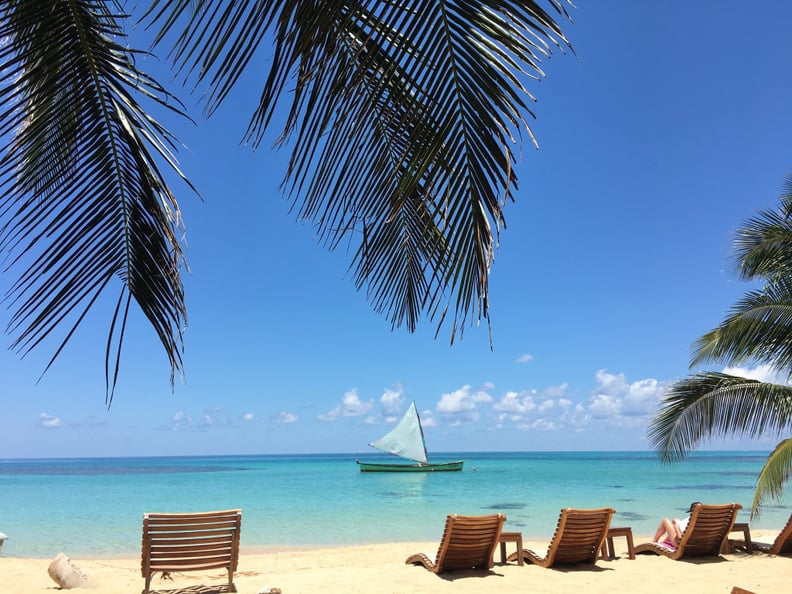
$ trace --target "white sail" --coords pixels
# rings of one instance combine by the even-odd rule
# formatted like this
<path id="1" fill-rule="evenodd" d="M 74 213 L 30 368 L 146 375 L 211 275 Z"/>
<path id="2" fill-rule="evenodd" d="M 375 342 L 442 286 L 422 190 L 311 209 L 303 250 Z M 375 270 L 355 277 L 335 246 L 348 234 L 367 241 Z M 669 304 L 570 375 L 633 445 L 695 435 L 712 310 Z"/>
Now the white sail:
<path id="1" fill-rule="evenodd" d="M 402 419 L 391 432 L 369 445 L 381 451 L 428 465 L 428 458 L 422 429 L 417 410 L 413 401 Z"/>

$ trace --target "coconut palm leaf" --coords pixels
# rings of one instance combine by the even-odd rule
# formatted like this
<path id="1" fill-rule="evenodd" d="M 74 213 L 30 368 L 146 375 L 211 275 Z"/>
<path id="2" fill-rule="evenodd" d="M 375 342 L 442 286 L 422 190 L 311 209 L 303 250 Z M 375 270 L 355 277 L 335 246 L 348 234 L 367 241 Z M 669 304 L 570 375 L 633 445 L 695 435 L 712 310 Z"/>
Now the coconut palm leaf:
<path id="1" fill-rule="evenodd" d="M 762 289 L 750 292 L 733 307 L 728 316 L 719 327 L 707 333 L 696 341 L 691 366 L 695 366 L 705 361 L 727 361 L 731 364 L 739 364 L 749 360 L 770 364 L 780 370 L 792 371 L 792 277 L 783 277 L 779 276 Z"/>
<path id="2" fill-rule="evenodd" d="M 674 383 L 666 394 L 660 410 L 649 424 L 648 439 L 651 447 L 661 452 L 665 461 L 681 460 L 705 439 L 714 436 L 740 436 L 757 437 L 766 433 L 779 433 L 792 430 L 792 386 L 770 384 L 722 373 L 708 372 L 696 374 Z"/>
<path id="3" fill-rule="evenodd" d="M 130 304 L 132 299 L 151 323 L 170 360 L 172 376 L 181 370 L 182 327 L 186 319 L 180 270 L 184 262 L 178 234 L 181 224 L 178 206 L 156 162 L 164 162 L 180 176 L 173 154 L 175 139 L 139 105 L 138 99 L 148 100 L 180 113 L 173 97 L 135 66 L 135 53 L 121 45 L 123 16 L 118 4 L 86 0 L 50 1 L 13 0 L 4 2 L 0 14 L 0 70 L 3 76 L 0 91 L 0 125 L 5 142 L 0 168 L 0 250 L 10 255 L 10 267 L 22 270 L 6 298 L 15 310 L 8 326 L 15 339 L 12 346 L 24 355 L 47 339 L 63 324 L 66 328 L 48 368 L 77 329 L 87 312 L 105 292 L 119 290 L 106 345 L 107 404 L 111 403 L 118 377 L 120 353 Z"/>
<path id="4" fill-rule="evenodd" d="M 777 499 L 781 497 L 784 485 L 788 482 L 792 468 L 792 439 L 785 439 L 776 446 L 765 463 L 759 476 L 752 505 L 751 518 L 758 517 L 762 504 L 769 499 Z"/>
<path id="5" fill-rule="evenodd" d="M 747 280 L 762 278 L 773 280 L 779 277 L 789 277 L 792 272 L 792 174 L 785 181 L 778 209 L 762 211 L 758 216 L 750 219 L 739 229 L 735 243 L 735 254 L 741 277 Z"/>
<path id="6" fill-rule="evenodd" d="M 705 361 L 721 361 L 728 365 L 756 362 L 765 363 L 792 379 L 792 225 L 792 177 L 790 175 L 778 211 L 765 211 L 745 224 L 739 231 L 735 245 L 740 273 L 746 279 L 763 278 L 767 284 L 760 290 L 751 291 L 736 304 L 722 324 L 695 342 L 691 367 Z M 781 434 L 792 430 L 792 386 L 772 384 L 717 372 L 702 372 L 676 382 L 666 394 L 665 400 L 648 427 L 649 443 L 661 452 L 665 461 L 681 460 L 706 437 L 730 435 L 756 437 L 766 433 Z M 761 504 L 769 497 L 778 497 L 792 470 L 792 445 L 788 439 L 779 444 L 766 462 L 758 481 L 752 508 L 752 517 L 758 515 Z"/>
<path id="7" fill-rule="evenodd" d="M 377 311 L 385 312 L 392 324 L 414 330 L 422 312 L 442 325 L 448 311 L 453 312 L 452 340 L 465 321 L 488 319 L 488 276 L 500 228 L 505 225 L 503 209 L 516 187 L 514 144 L 528 128 L 530 94 L 524 85 L 528 77 L 541 77 L 540 60 L 566 41 L 552 17 L 536 2 L 497 0 L 462 2 L 457 0 L 411 1 L 378 0 L 317 2 L 306 0 L 222 3 L 181 0 L 154 1 L 147 17 L 161 28 L 160 40 L 176 35 L 173 57 L 186 78 L 206 87 L 206 107 L 212 113 L 268 42 L 275 46 L 267 74 L 262 77 L 261 101 L 251 118 L 245 141 L 258 147 L 279 113 L 286 113 L 277 142 L 291 145 L 291 158 L 284 182 L 299 217 L 313 223 L 326 246 L 332 250 L 345 240 L 355 246 L 352 267 L 357 287 L 364 288 Z M 568 16 L 561 0 L 547 2 L 555 15 Z"/>

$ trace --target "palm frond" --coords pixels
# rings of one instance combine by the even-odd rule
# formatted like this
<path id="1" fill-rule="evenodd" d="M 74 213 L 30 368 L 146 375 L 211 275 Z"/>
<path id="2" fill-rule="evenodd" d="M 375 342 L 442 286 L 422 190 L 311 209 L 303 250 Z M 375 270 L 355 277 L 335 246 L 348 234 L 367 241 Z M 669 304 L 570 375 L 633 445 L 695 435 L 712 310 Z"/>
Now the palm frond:
<path id="1" fill-rule="evenodd" d="M 758 518 L 761 507 L 768 499 L 777 499 L 781 497 L 784 486 L 789 480 L 792 469 L 792 439 L 785 439 L 778 444 L 765 462 L 758 479 L 751 511 L 751 519 Z"/>
<path id="2" fill-rule="evenodd" d="M 300 218 L 313 222 L 326 246 L 332 249 L 345 240 L 357 246 L 351 267 L 357 288 L 365 289 L 376 310 L 385 312 L 392 324 L 414 330 L 421 312 L 442 325 L 448 311 L 453 312 L 452 340 L 466 320 L 488 319 L 488 275 L 500 229 L 505 225 L 503 207 L 517 186 L 514 146 L 528 127 L 530 94 L 523 84 L 528 76 L 543 77 L 539 64 L 553 49 L 569 45 L 554 20 L 537 2 L 495 0 L 467 2 L 451 0 L 397 2 L 388 0 L 314 2 L 303 0 L 239 3 L 218 3 L 159 0 L 153 3 L 148 17 L 162 26 L 162 36 L 177 30 L 174 57 L 186 75 L 208 86 L 207 107 L 210 112 L 222 101 L 271 32 L 275 48 L 258 107 L 252 117 L 245 141 L 258 147 L 272 125 L 278 104 L 291 91 L 291 100 L 278 141 L 292 146 L 291 158 L 284 182 Z M 551 0 L 547 4 L 558 16 L 567 17 L 564 2 Z"/>
<path id="3" fill-rule="evenodd" d="M 735 245 L 738 268 L 744 279 L 763 278 L 767 283 L 762 289 L 751 291 L 734 306 L 720 326 L 701 337 L 694 345 L 691 367 L 706 361 L 721 361 L 728 365 L 756 362 L 764 363 L 792 379 L 792 240 L 792 176 L 789 176 L 777 211 L 763 211 L 740 229 Z M 743 436 L 756 437 L 769 432 L 780 434 L 792 430 L 792 386 L 772 384 L 716 372 L 704 372 L 676 382 L 666 394 L 664 401 L 648 427 L 648 439 L 653 448 L 661 451 L 664 461 L 681 460 L 705 438 L 717 436 Z M 779 497 L 792 467 L 792 441 L 786 440 L 780 443 L 768 459 L 759 477 L 751 513 L 752 517 L 758 515 L 761 504 L 769 497 Z"/>
<path id="4" fill-rule="evenodd" d="M 665 461 L 681 460 L 705 438 L 719 436 L 740 436 L 757 437 L 763 434 L 776 433 L 792 429 L 792 387 L 761 382 L 723 373 L 708 372 L 694 375 L 674 383 L 667 392 L 660 409 L 648 426 L 648 440 L 651 447 L 661 452 Z"/>
<path id="5" fill-rule="evenodd" d="M 120 280 L 118 304 L 110 325 L 106 350 L 107 404 L 111 404 L 116 384 L 129 300 L 133 299 L 154 328 L 171 364 L 171 383 L 176 372 L 181 373 L 182 328 L 186 317 L 180 272 L 184 262 L 180 241 L 181 220 L 178 205 L 156 162 L 162 160 L 184 179 L 174 159 L 175 138 L 137 103 L 139 96 L 181 114 L 178 104 L 161 86 L 135 66 L 135 52 L 121 45 L 123 14 L 109 11 L 109 3 L 84 0 L 38 2 L 15 0 L 4 3 L 0 17 L 0 71 L 3 75 L 0 97 L 0 129 L 8 140 L 0 164 L 0 250 L 10 255 L 10 267 L 22 269 L 6 297 L 15 310 L 8 327 L 16 337 L 12 346 L 23 355 L 34 349 L 65 323 L 67 330 L 48 366 L 53 362 L 102 293 Z"/>
<path id="6" fill-rule="evenodd" d="M 765 210 L 749 220 L 739 229 L 735 244 L 735 253 L 738 269 L 742 277 L 747 280 L 761 278 L 772 280 L 778 277 L 789 277 L 792 272 L 792 173 L 786 179 L 777 210 Z"/>
<path id="7" fill-rule="evenodd" d="M 730 364 L 737 364 L 750 360 L 767 363 L 779 369 L 792 371 L 792 278 L 779 277 L 760 290 L 750 292 L 734 306 L 725 320 L 715 329 L 707 333 L 695 342 L 691 366 L 695 366 L 705 361 L 724 361 Z"/>

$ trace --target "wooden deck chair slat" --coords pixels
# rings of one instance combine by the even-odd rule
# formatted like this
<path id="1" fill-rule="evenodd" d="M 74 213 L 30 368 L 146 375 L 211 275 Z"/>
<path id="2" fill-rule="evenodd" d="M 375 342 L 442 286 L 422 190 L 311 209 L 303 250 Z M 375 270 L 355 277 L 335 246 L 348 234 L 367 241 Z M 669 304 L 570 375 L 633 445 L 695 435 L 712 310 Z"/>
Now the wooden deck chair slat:
<path id="1" fill-rule="evenodd" d="M 179 540 L 180 541 L 223 541 L 232 540 L 235 536 L 237 530 L 225 530 L 223 531 L 202 531 L 180 532 L 163 532 L 150 534 L 150 538 L 152 542 Z"/>
<path id="2" fill-rule="evenodd" d="M 752 548 L 764 553 L 774 555 L 788 555 L 792 554 L 792 513 L 787 522 L 776 537 L 772 543 L 767 543 L 752 541 Z M 736 545 L 746 545 L 744 540 L 729 541 Z"/>
<path id="3" fill-rule="evenodd" d="M 612 516 L 616 511 L 612 508 L 582 509 L 565 508 L 561 511 L 556 529 L 545 556 L 543 557 L 528 548 L 523 551 L 523 557 L 533 563 L 546 568 L 559 564 L 595 563 L 603 540 L 606 536 Z M 513 554 L 508 558 L 513 559 L 517 554 Z"/>
<path id="4" fill-rule="evenodd" d="M 673 550 L 658 543 L 643 543 L 635 547 L 635 553 L 652 553 L 668 557 L 677 560 L 687 557 L 716 556 L 720 554 L 721 548 L 733 525 L 741 505 L 737 503 L 714 505 L 709 505 L 697 503 L 693 507 L 688 524 L 677 548 Z"/>
<path id="5" fill-rule="evenodd" d="M 152 560 L 164 560 L 171 559 L 175 560 L 180 559 L 191 560 L 205 558 L 232 558 L 232 552 L 226 548 L 226 550 L 215 548 L 202 551 L 191 549 L 175 549 L 158 551 L 150 556 Z"/>
<path id="6" fill-rule="evenodd" d="M 141 564 L 141 572 L 145 580 L 144 594 L 148 594 L 153 573 L 158 572 L 188 571 L 226 568 L 228 575 L 228 590 L 234 592 L 233 573 L 237 570 L 241 527 L 241 509 L 207 512 L 170 514 L 158 513 L 144 513 Z"/>
<path id="7" fill-rule="evenodd" d="M 419 564 L 436 573 L 462 569 L 490 569 L 493 564 L 493 555 L 500 538 L 501 529 L 506 518 L 502 513 L 482 516 L 463 516 L 452 514 L 447 516 L 444 530 L 435 560 L 431 560 L 426 554 L 420 553 L 412 555 L 406 559 L 406 564 Z"/>

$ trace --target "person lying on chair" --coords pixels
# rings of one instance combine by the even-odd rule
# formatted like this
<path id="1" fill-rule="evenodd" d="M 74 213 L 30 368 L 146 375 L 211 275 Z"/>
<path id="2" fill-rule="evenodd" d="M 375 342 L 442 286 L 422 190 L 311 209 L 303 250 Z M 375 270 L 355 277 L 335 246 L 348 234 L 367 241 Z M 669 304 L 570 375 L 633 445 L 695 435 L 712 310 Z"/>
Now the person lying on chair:
<path id="1" fill-rule="evenodd" d="M 664 518 L 662 519 L 653 539 L 653 541 L 674 550 L 676 550 L 681 540 L 683 534 L 689 522 L 690 515 L 683 519 L 675 519 Z M 689 514 L 692 512 L 694 506 L 701 502 L 692 502 L 687 512 Z"/>

